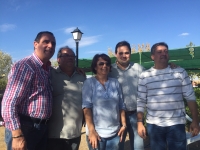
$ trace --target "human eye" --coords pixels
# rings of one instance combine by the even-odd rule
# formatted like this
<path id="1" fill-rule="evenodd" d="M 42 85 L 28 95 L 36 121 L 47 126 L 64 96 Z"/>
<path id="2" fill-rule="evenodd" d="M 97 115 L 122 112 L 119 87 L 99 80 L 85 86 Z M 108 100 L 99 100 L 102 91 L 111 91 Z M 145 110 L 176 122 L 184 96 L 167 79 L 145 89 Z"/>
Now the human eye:
<path id="1" fill-rule="evenodd" d="M 125 52 L 126 55 L 131 54 L 129 52 Z"/>
<path id="2" fill-rule="evenodd" d="M 44 40 L 43 43 L 48 44 L 49 42 L 49 40 Z"/>

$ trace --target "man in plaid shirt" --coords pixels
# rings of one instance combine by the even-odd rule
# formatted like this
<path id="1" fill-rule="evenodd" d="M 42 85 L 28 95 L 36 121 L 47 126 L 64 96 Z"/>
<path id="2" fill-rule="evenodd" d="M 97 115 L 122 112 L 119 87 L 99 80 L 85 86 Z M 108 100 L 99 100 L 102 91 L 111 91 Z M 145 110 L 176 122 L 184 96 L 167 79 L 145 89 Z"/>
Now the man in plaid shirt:
<path id="1" fill-rule="evenodd" d="M 30 56 L 23 59 L 14 64 L 9 74 L 8 79 L 8 83 L 4 95 L 2 102 L 2 116 L 5 122 L 6 131 L 5 138 L 8 150 L 14 149 L 21 150 L 43 150 L 46 148 L 47 132 L 47 124 L 52 112 L 52 92 L 49 77 L 50 66 L 51 64 L 49 60 L 53 55 L 55 51 L 56 42 L 53 33 L 46 31 L 42 32 L 39 32 L 36 37 L 34 43 L 34 53 Z"/>

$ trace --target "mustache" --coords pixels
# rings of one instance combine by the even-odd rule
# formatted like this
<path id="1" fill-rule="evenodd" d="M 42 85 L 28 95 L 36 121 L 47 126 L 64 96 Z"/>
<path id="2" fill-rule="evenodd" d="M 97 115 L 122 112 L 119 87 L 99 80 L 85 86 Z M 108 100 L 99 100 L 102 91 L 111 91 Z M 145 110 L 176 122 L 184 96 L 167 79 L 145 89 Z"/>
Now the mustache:
<path id="1" fill-rule="evenodd" d="M 167 58 L 167 56 L 162 56 L 159 58 Z"/>

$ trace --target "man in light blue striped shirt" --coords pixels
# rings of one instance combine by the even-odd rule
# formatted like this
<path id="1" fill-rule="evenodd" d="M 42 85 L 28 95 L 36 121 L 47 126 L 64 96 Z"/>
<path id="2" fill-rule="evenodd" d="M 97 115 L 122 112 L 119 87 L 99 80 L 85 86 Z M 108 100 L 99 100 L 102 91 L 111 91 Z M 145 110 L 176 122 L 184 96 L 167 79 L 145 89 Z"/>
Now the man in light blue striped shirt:
<path id="1" fill-rule="evenodd" d="M 168 150 L 186 150 L 186 144 L 185 121 L 185 108 L 183 98 L 186 99 L 190 110 L 192 114 L 193 121 L 190 126 L 190 129 L 194 137 L 199 133 L 199 125 L 197 106 L 195 95 L 194 91 L 187 73 L 184 69 L 179 67 L 172 70 L 168 65 L 169 58 L 168 51 L 168 46 L 165 42 L 161 42 L 153 45 L 151 49 L 151 57 L 154 62 L 155 66 L 144 72 L 140 75 L 138 86 L 137 111 L 138 133 L 142 138 L 146 138 L 146 132 L 145 128 L 143 124 L 143 118 L 145 110 L 147 111 L 146 119 L 147 125 L 147 129 L 150 139 L 151 149 L 156 150 L 166 149 L 166 145 Z"/>

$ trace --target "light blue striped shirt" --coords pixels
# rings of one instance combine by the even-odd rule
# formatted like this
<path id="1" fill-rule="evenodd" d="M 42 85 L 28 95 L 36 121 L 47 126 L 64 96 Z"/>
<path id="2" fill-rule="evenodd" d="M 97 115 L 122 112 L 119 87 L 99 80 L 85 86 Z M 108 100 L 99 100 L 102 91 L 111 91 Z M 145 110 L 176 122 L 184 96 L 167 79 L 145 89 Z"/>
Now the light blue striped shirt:
<path id="1" fill-rule="evenodd" d="M 118 81 L 116 79 L 112 78 L 108 78 L 107 82 L 105 84 L 105 89 L 102 85 L 95 77 L 92 77 L 87 79 L 84 83 L 82 91 L 82 108 L 91 108 L 92 111 L 93 121 L 95 128 L 95 129 L 101 138 L 102 137 L 107 138 L 116 135 L 120 127 L 120 110 L 123 109 L 125 110 L 125 106 L 122 97 L 122 93 L 121 88 Z M 88 136 L 88 129 L 86 125 L 86 133 Z"/>

